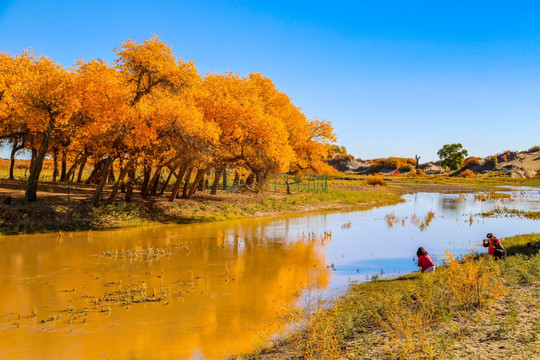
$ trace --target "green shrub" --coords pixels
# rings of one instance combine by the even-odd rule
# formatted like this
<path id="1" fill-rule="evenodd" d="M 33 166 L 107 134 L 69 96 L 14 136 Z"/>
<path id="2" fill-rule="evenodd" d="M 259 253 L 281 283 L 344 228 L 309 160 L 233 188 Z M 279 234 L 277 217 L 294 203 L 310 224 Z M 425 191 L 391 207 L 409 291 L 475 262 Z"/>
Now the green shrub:
<path id="1" fill-rule="evenodd" d="M 489 156 L 485 158 L 485 160 L 486 164 L 494 167 L 495 166 L 499 163 L 498 162 L 497 156 Z"/>

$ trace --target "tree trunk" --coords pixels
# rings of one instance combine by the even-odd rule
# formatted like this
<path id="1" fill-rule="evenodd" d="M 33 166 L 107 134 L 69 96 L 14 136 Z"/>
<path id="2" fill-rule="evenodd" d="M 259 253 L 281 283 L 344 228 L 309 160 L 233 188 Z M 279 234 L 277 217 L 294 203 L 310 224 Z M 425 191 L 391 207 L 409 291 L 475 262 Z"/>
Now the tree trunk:
<path id="1" fill-rule="evenodd" d="M 113 202 L 120 187 L 121 183 L 123 183 L 123 180 L 132 166 L 133 162 L 132 160 L 129 160 L 126 164 L 121 170 L 118 179 L 113 187 L 112 191 L 107 201 L 107 205 L 111 204 Z"/>
<path id="2" fill-rule="evenodd" d="M 161 177 L 162 171 L 163 170 L 160 170 L 158 176 L 156 180 L 153 184 L 151 188 L 150 194 L 152 195 L 156 195 L 159 185 Z"/>
<path id="3" fill-rule="evenodd" d="M 114 166 L 114 161 L 109 171 L 108 178 L 108 183 L 115 183 Z"/>
<path id="4" fill-rule="evenodd" d="M 53 182 L 56 182 L 59 171 L 58 170 L 58 150 L 55 146 L 52 150 L 53 150 Z"/>
<path id="5" fill-rule="evenodd" d="M 12 180 L 14 179 L 14 173 L 15 159 L 15 155 L 16 151 L 14 151 L 15 147 L 13 147 L 10 158 L 10 166 L 9 175 L 9 179 Z"/>
<path id="6" fill-rule="evenodd" d="M 101 193 L 107 180 L 108 176 L 107 177 L 110 167 L 111 167 L 113 162 L 113 158 L 109 155 L 105 160 L 104 169 L 98 186 L 92 198 L 91 202 L 91 206 L 93 206 L 94 207 L 99 199 Z"/>
<path id="7" fill-rule="evenodd" d="M 226 168 L 224 168 L 223 171 L 223 180 L 222 185 L 223 183 L 223 189 L 225 189 L 225 191 L 228 187 L 228 176 Z"/>
<path id="8" fill-rule="evenodd" d="M 182 184 L 182 180 L 187 170 L 187 166 L 182 166 L 176 175 L 176 182 L 172 189 L 171 194 L 169 198 L 169 201 L 175 201 L 173 200 L 177 197 L 181 184 Z M 163 186 L 162 191 L 163 192 L 164 191 L 164 187 Z M 173 171 L 171 171 L 172 175 Z"/>
<path id="9" fill-rule="evenodd" d="M 90 184 L 93 180 L 98 174 L 105 162 L 105 159 L 101 159 L 95 164 L 94 168 L 88 178 L 85 182 L 85 184 Z"/>
<path id="10" fill-rule="evenodd" d="M 143 199 L 144 198 L 147 197 L 154 188 L 155 185 L 156 187 L 161 173 L 162 165 L 161 165 L 157 167 L 151 179 L 147 185 L 146 188 L 142 194 Z"/>
<path id="11" fill-rule="evenodd" d="M 82 157 L 80 153 L 79 153 L 75 159 L 75 161 L 67 172 L 65 176 L 65 181 L 67 182 L 74 173 L 77 167 L 82 160 Z"/>
<path id="12" fill-rule="evenodd" d="M 187 196 L 190 184 L 191 175 L 193 171 L 193 168 L 189 168 L 186 174 L 184 179 L 184 183 L 182 195 L 183 198 L 187 198 Z"/>
<path id="13" fill-rule="evenodd" d="M 195 179 L 193 183 L 190 188 L 186 198 L 189 199 L 192 197 L 195 192 L 195 191 L 199 185 L 199 184 L 203 179 L 206 172 L 206 169 L 199 169 L 196 174 Z"/>
<path id="14" fill-rule="evenodd" d="M 21 144 L 18 143 L 18 139 L 16 139 L 13 145 L 10 158 L 10 162 L 9 179 L 13 180 L 15 178 L 14 177 L 15 157 L 16 153 L 23 148 L 24 148 L 24 138 L 22 138 Z"/>
<path id="15" fill-rule="evenodd" d="M 125 193 L 125 183 L 122 178 L 122 180 L 120 180 L 120 191 L 121 193 Z M 119 163 L 120 173 L 121 173 L 124 167 L 123 160 L 124 162 L 124 158 L 122 156 L 119 161 Z"/>
<path id="16" fill-rule="evenodd" d="M 40 149 L 36 152 L 34 160 L 30 169 L 30 174 L 28 179 L 27 188 L 25 196 L 25 201 L 33 202 L 37 200 L 37 188 L 40 174 L 42 169 L 43 161 L 47 151 L 52 132 L 54 128 L 54 117 L 51 116 L 46 130 L 44 134 L 43 139 L 41 143 Z"/>
<path id="17" fill-rule="evenodd" d="M 67 165 L 67 149 L 65 148 L 62 149 L 62 154 L 61 171 L 60 182 L 64 182 L 68 180 L 66 179 Z"/>
<path id="18" fill-rule="evenodd" d="M 197 185 L 197 190 L 199 191 L 203 191 L 204 187 L 204 175 L 200 180 Z M 198 177 L 198 172 L 197 175 Z"/>
<path id="19" fill-rule="evenodd" d="M 169 174 L 167 178 L 161 187 L 160 191 L 160 195 L 163 195 L 164 192 L 169 183 L 172 176 L 176 170 L 179 166 L 180 165 L 176 165 L 174 166 L 169 168 Z M 179 177 L 175 175 L 177 179 Z"/>
<path id="20" fill-rule="evenodd" d="M 87 161 L 88 155 L 86 154 L 84 154 L 80 166 L 77 178 L 77 182 L 79 183 L 82 181 L 82 177 L 84 168 Z"/>
<path id="21" fill-rule="evenodd" d="M 31 159 L 30 168 L 32 168 L 38 153 L 37 149 L 36 149 L 33 147 L 32 146 L 31 153 Z"/>
<path id="22" fill-rule="evenodd" d="M 253 172 L 251 172 L 246 179 L 245 183 L 249 186 L 253 185 L 253 184 L 255 181 L 255 176 Z"/>
<path id="23" fill-rule="evenodd" d="M 239 183 L 240 179 L 239 175 L 237 171 L 235 171 L 235 176 L 233 180 L 233 185 L 237 185 Z"/>
<path id="24" fill-rule="evenodd" d="M 136 175 L 136 164 L 133 164 L 128 170 L 128 180 L 126 184 L 126 188 L 125 201 L 127 202 L 131 202 L 133 193 L 133 187 Z"/>
<path id="25" fill-rule="evenodd" d="M 214 195 L 217 193 L 217 189 L 219 185 L 219 182 L 224 171 L 224 169 L 220 167 L 215 169 L 215 173 L 214 180 L 211 187 L 211 191 L 210 194 Z"/>
<path id="26" fill-rule="evenodd" d="M 148 185 L 150 178 L 152 168 L 152 164 L 149 162 L 145 160 L 143 170 L 143 182 L 141 186 L 141 194 L 144 194 Z"/>

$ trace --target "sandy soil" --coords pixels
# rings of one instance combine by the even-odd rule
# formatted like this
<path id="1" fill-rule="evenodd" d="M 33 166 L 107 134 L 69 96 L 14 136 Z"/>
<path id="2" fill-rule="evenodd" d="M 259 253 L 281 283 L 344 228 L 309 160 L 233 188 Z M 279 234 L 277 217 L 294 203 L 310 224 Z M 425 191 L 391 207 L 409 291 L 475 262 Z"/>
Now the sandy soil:
<path id="1" fill-rule="evenodd" d="M 509 175 L 513 177 L 533 177 L 540 172 L 540 150 L 535 152 L 527 153 L 522 153 L 516 154 L 512 160 L 505 162 L 500 162 L 495 169 L 505 171 Z"/>
<path id="2" fill-rule="evenodd" d="M 478 314 L 468 328 L 469 335 L 463 339 L 458 341 L 456 349 L 450 352 L 447 358 L 460 359 L 540 359 L 540 284 L 530 285 L 513 288 L 509 295 L 490 306 L 487 313 Z"/>

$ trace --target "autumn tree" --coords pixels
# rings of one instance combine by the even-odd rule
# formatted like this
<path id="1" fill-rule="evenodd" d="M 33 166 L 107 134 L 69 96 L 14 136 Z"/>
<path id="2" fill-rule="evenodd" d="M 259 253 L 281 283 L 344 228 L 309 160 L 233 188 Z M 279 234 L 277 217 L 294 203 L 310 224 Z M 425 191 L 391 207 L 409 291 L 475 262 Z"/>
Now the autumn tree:
<path id="1" fill-rule="evenodd" d="M 169 199 L 192 196 L 209 170 L 214 168 L 216 184 L 227 167 L 234 167 L 238 174 L 248 175 L 256 190 L 260 189 L 269 175 L 286 171 L 305 172 L 320 172 L 330 170 L 323 162 L 335 137 L 331 123 L 317 119 L 308 119 L 286 94 L 278 90 L 270 79 L 258 73 L 243 77 L 237 74 L 209 74 L 201 79 L 193 63 L 175 57 L 169 46 L 155 36 L 140 43 L 128 39 L 116 51 L 117 57 L 112 66 L 101 60 L 79 61 L 73 69 L 64 69 L 49 58 L 26 52 L 16 57 L 4 53 L 0 54 L 0 138 L 12 141 L 14 153 L 24 145 L 33 153 L 26 200 L 36 201 L 37 184 L 45 156 L 49 153 L 54 163 L 53 179 L 63 181 L 73 178 L 78 167 L 78 180 L 81 180 L 82 171 L 89 158 L 96 165 L 86 182 L 98 183 L 91 202 L 95 205 L 108 179 L 115 183 L 108 201 L 112 202 L 126 176 L 126 201 L 131 198 L 138 168 L 144 174 L 140 192 L 143 197 L 163 192 L 170 178 L 177 178 Z M 113 164 L 117 159 L 121 165 L 118 177 L 114 175 Z M 165 171 L 170 175 L 159 190 L 159 179 Z"/>
<path id="2" fill-rule="evenodd" d="M 288 95 L 278 90 L 270 79 L 257 73 L 250 74 L 250 80 L 256 84 L 258 95 L 262 102 L 266 112 L 279 119 L 284 124 L 287 131 L 287 139 L 289 146 L 293 149 L 294 156 L 289 165 L 289 170 L 293 172 L 305 172 L 322 173 L 335 171 L 325 163 L 329 148 L 336 139 L 331 123 L 327 121 L 318 119 L 308 119 L 301 109 L 294 105 Z"/>
<path id="3" fill-rule="evenodd" d="M 28 142 L 28 129 L 24 118 L 21 113 L 21 109 L 17 103 L 17 99 L 15 90 L 22 86 L 23 75 L 25 70 L 21 60 L 28 56 L 29 52 L 25 52 L 21 55 L 14 57 L 6 53 L 0 53 L 0 140 L 6 145 L 11 145 L 9 178 L 14 179 L 13 173 L 15 161 L 15 157 L 18 151 L 24 149 Z"/>
<path id="4" fill-rule="evenodd" d="M 40 56 L 36 58 L 31 53 L 25 53 L 15 58 L 15 63 L 17 80 L 10 89 L 12 100 L 12 113 L 16 113 L 19 118 L 25 119 L 25 125 L 27 130 L 34 138 L 39 139 L 39 147 L 33 155 L 25 198 L 29 201 L 35 201 L 37 197 L 37 187 L 44 159 L 51 141 L 58 130 L 63 127 L 68 125 L 71 117 L 76 107 L 76 103 L 73 93 L 73 87 L 72 74 L 47 57 Z"/>
<path id="5" fill-rule="evenodd" d="M 124 142 L 127 147 L 132 162 L 139 158 L 143 163 L 145 172 L 142 193 L 144 194 L 152 178 L 157 179 L 156 175 L 164 166 L 176 163 L 183 148 L 182 144 L 185 138 L 178 137 L 176 144 L 166 139 L 169 131 L 177 131 L 177 134 L 188 134 L 192 130 L 201 134 L 202 118 L 194 106 L 194 100 L 190 92 L 200 82 L 200 78 L 193 63 L 175 57 L 170 47 L 155 36 L 140 43 L 130 40 L 125 41 L 120 48 L 115 50 L 118 56 L 115 61 L 115 65 L 121 75 L 123 84 L 127 92 L 127 103 L 133 113 L 130 123 L 126 127 Z M 154 164 L 158 164 L 153 178 L 151 173 Z M 120 177 L 118 181 L 124 180 Z"/>
<path id="6" fill-rule="evenodd" d="M 256 82 L 248 77 L 243 77 L 232 73 L 222 74 L 208 74 L 204 79 L 203 85 L 204 89 L 200 102 L 206 120 L 218 124 L 220 131 L 219 143 L 215 151 L 213 165 L 219 172 L 230 163 L 245 168 L 252 172 L 255 178 L 257 188 L 262 185 L 267 175 L 271 172 L 286 171 L 290 163 L 294 158 L 294 153 L 288 141 L 288 133 L 284 122 L 266 109 Z"/>

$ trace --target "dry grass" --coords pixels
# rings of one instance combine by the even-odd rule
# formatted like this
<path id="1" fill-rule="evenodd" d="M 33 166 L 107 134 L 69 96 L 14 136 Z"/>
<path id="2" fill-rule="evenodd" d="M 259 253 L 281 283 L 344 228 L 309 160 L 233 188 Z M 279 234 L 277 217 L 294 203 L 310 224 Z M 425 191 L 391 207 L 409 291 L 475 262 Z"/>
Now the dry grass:
<path id="1" fill-rule="evenodd" d="M 331 302 L 318 301 L 308 296 L 301 308 L 282 307 L 281 312 L 284 323 L 291 324 L 286 340 L 280 341 L 280 346 L 247 358 L 254 359 L 372 359 L 376 358 L 395 359 L 435 359 L 451 357 L 457 344 L 468 338 L 477 315 L 488 311 L 495 302 L 512 294 L 511 289 L 517 284 L 533 284 L 540 280 L 540 234 L 529 234 L 501 240 L 511 256 L 504 261 L 496 261 L 490 256 L 467 255 L 460 260 L 448 253 L 443 267 L 438 267 L 434 273 L 421 275 L 416 273 L 393 280 L 377 281 L 361 284 L 353 284 L 345 295 Z M 496 329 L 490 329 L 494 332 L 508 328 L 503 323 Z"/>
<path id="2" fill-rule="evenodd" d="M 316 359 L 370 358 L 410 359 L 415 358 L 434 359 L 451 348 L 453 340 L 462 336 L 462 332 L 474 312 L 489 305 L 493 301 L 504 295 L 506 291 L 499 267 L 490 257 L 475 259 L 468 257 L 461 262 L 449 255 L 445 261 L 446 267 L 439 267 L 435 273 L 420 276 L 412 275 L 389 281 L 379 281 L 363 284 L 352 285 L 347 294 L 333 302 L 306 300 L 301 308 L 282 307 L 281 312 L 284 323 L 293 324 L 291 332 L 287 333 L 286 350 L 276 350 L 270 358 Z M 459 326 L 448 332 L 440 332 L 440 326 L 451 321 L 458 321 Z"/>

